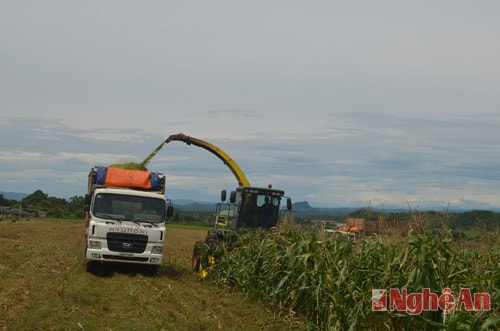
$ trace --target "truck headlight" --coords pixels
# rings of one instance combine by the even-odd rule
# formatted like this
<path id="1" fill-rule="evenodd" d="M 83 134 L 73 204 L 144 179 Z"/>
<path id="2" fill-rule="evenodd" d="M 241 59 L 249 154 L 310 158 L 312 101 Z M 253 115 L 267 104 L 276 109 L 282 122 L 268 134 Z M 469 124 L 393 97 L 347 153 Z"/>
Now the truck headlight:
<path id="1" fill-rule="evenodd" d="M 96 240 L 89 240 L 88 244 L 88 248 L 93 249 L 101 249 L 101 242 Z"/>
<path id="2" fill-rule="evenodd" d="M 162 254 L 163 252 L 163 246 L 153 246 L 151 252 L 153 254 Z"/>

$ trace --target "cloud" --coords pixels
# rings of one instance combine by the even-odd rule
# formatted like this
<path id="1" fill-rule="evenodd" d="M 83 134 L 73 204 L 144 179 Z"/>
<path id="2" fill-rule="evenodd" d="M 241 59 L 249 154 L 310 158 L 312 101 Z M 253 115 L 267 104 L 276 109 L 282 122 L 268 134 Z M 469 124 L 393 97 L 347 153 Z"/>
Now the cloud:
<path id="1" fill-rule="evenodd" d="M 451 202 L 460 205 L 497 205 L 499 132 L 500 78 L 497 5 L 481 6 L 465 2 L 391 2 L 359 6 L 353 3 L 279 1 L 271 3 L 258 1 L 251 6 L 232 1 L 184 3 L 83 2 L 69 5 L 61 0 L 50 0 L 41 5 L 10 2 L 0 13 L 0 38 L 4 71 L 0 79 L 1 102 L 0 131 L 0 190 L 29 192 L 38 187 L 57 197 L 79 194 L 86 186 L 86 176 L 91 165 L 142 160 L 170 134 L 182 133 L 206 140 L 224 150 L 239 164 L 252 184 L 266 186 L 270 181 L 298 201 L 313 199 L 312 205 L 341 205 L 392 204 L 406 206 L 407 201 L 421 206 Z M 217 201 L 218 191 L 236 183 L 228 168 L 209 152 L 180 142 L 171 142 L 155 157 L 150 166 L 167 174 L 170 194 Z"/>
<path id="2" fill-rule="evenodd" d="M 408 203 L 422 207 L 431 203 L 434 207 L 451 203 L 462 206 L 466 201 L 494 205 L 495 199 L 492 193 L 499 181 L 495 165 L 500 164 L 500 158 L 494 153 L 493 134 L 494 123 L 475 121 L 473 127 L 467 119 L 433 120 L 424 118 L 361 113 L 339 113 L 329 115 L 336 120 L 326 125 L 324 131 L 313 129 L 311 135 L 299 134 L 295 136 L 279 133 L 233 139 L 200 137 L 221 148 L 237 162 L 253 185 L 262 186 L 272 183 L 274 187 L 283 189 L 298 202 L 312 198 L 311 205 L 350 206 L 368 205 L 404 206 Z M 71 196 L 80 194 L 84 190 L 87 173 L 92 166 L 128 161 L 141 162 L 165 137 L 137 129 L 86 129 L 76 130 L 61 123 L 39 119 L 4 118 L 2 122 L 7 130 L 1 130 L 5 140 L 17 141 L 0 153 L 2 186 L 3 191 L 31 190 L 42 187 L 53 190 L 50 194 Z M 230 171 L 220 160 L 206 150 L 180 142 L 172 142 L 164 146 L 151 162 L 150 168 L 166 173 L 169 194 L 181 194 L 204 200 L 217 200 L 221 189 L 231 190 L 237 183 Z M 65 189 L 55 188 L 65 184 Z M 484 144 L 485 135 L 489 144 Z"/>

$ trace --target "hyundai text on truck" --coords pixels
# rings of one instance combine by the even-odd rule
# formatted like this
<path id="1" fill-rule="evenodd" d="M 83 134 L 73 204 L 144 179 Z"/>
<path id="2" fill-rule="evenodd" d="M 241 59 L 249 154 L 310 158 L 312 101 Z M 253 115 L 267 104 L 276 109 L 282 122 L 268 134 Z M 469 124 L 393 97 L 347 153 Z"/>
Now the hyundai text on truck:
<path id="1" fill-rule="evenodd" d="M 163 250 L 166 233 L 165 225 L 167 218 L 173 214 L 173 209 L 165 196 L 165 175 L 155 172 L 136 170 L 123 169 L 116 167 L 97 166 L 91 169 L 88 178 L 88 189 L 85 198 L 86 224 L 86 235 L 84 261 L 86 271 L 91 271 L 95 263 L 130 263 L 151 266 L 154 270 L 163 263 Z"/>

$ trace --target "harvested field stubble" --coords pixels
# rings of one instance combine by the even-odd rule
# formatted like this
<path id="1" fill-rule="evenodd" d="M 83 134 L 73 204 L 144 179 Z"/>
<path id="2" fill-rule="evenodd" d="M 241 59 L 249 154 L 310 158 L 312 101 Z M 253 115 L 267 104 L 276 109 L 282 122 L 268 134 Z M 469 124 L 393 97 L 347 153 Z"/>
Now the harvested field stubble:
<path id="1" fill-rule="evenodd" d="M 156 275 L 144 269 L 131 266 L 115 265 L 109 268 L 98 268 L 95 274 L 86 273 L 83 268 L 84 220 L 36 220 L 0 223 L 0 330 L 219 330 L 281 330 L 290 326 L 277 318 L 258 302 L 249 300 L 238 293 L 199 280 L 191 271 L 191 260 L 192 248 L 195 241 L 204 239 L 206 229 L 168 227 L 165 249 L 165 261 Z"/>

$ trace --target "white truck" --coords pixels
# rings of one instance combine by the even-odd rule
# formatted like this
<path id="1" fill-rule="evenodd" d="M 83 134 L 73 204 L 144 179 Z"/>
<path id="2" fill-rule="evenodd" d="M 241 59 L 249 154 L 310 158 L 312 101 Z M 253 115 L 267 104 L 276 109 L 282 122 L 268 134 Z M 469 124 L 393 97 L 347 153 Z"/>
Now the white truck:
<path id="1" fill-rule="evenodd" d="M 163 263 L 163 249 L 166 232 L 165 223 L 168 217 L 173 214 L 173 209 L 165 196 L 165 176 L 160 173 L 111 167 L 98 166 L 90 170 L 87 193 L 85 197 L 86 225 L 86 237 L 84 263 L 87 271 L 92 271 L 94 263 L 112 262 L 142 264 L 156 269 Z"/>

